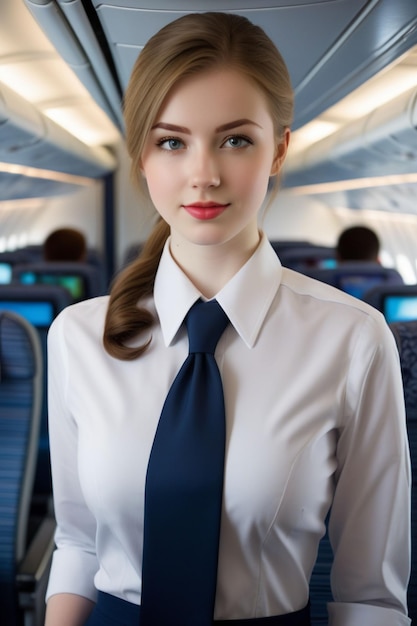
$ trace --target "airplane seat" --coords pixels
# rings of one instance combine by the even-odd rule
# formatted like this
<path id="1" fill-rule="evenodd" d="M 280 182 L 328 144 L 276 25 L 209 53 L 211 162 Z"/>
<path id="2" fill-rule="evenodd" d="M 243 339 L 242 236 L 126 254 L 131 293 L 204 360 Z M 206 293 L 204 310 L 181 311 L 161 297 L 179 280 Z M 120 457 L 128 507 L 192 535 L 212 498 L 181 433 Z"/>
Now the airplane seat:
<path id="1" fill-rule="evenodd" d="M 45 261 L 44 254 L 44 244 L 32 244 L 17 250 L 15 252 L 20 254 L 20 263 L 36 263 Z M 95 247 L 88 246 L 86 256 L 84 263 L 96 267 L 105 277 L 106 269 L 102 253 Z M 1 253 L 0 255 L 0 262 L 1 260 Z"/>
<path id="2" fill-rule="evenodd" d="M 101 253 L 97 248 L 90 247 L 87 249 L 86 262 L 86 263 L 97 266 L 101 268 L 103 265 L 103 257 Z"/>
<path id="3" fill-rule="evenodd" d="M 36 261 L 38 260 L 42 260 L 43 256 L 43 246 L 42 242 L 37 244 L 29 244 L 24 247 L 20 249 L 25 255 L 28 262 Z"/>
<path id="4" fill-rule="evenodd" d="M 417 319 L 417 284 L 412 284 L 392 285 L 388 284 L 374 287 L 365 293 L 363 298 L 365 302 L 371 305 L 383 313 L 388 323 L 411 321 Z"/>
<path id="5" fill-rule="evenodd" d="M 90 247 L 87 249 L 87 253 L 85 263 L 94 267 L 100 272 L 103 277 L 104 283 L 108 283 L 106 278 L 107 274 L 107 270 L 105 262 L 103 255 L 97 248 Z"/>
<path id="6" fill-rule="evenodd" d="M 139 242 L 136 242 L 129 245 L 126 249 L 123 256 L 122 265 L 123 268 L 131 263 L 136 260 L 136 258 L 140 255 L 142 248 L 143 244 Z"/>
<path id="7" fill-rule="evenodd" d="M 417 320 L 413 321 L 395 322 L 389 325 L 394 335 L 399 351 L 404 390 L 404 394 L 406 410 L 407 429 L 410 447 L 412 474 L 411 519 L 411 534 L 412 538 L 411 555 L 411 574 L 408 592 L 409 615 L 413 624 L 417 624 L 417 546 L 416 542 L 417 534 Z"/>
<path id="8" fill-rule="evenodd" d="M 23 262 L 35 262 L 44 260 L 44 244 L 31 244 L 26 246 L 15 251 L 21 255 Z M 93 265 L 99 265 L 103 263 L 102 255 L 97 248 L 93 247 L 87 247 L 87 253 L 86 262 Z"/>
<path id="9" fill-rule="evenodd" d="M 74 302 L 106 294 L 106 283 L 102 269 L 97 266 L 82 262 L 50 261 L 39 261 L 37 262 L 21 264 L 14 266 L 13 271 L 13 277 L 14 281 L 24 284 L 60 285 L 69 290 L 72 295 Z"/>
<path id="10" fill-rule="evenodd" d="M 378 263 L 370 262 L 347 262 L 333 268 L 304 268 L 303 273 L 322 282 L 329 284 L 362 300 L 366 293 L 374 287 L 382 284 L 391 286 L 405 284 L 401 275 L 396 269 L 382 266 Z"/>
<path id="11" fill-rule="evenodd" d="M 283 266 L 304 273 L 304 269 L 323 267 L 333 267 L 336 263 L 336 252 L 334 247 L 317 245 L 313 244 L 296 246 L 278 251 L 277 253 Z"/>
<path id="12" fill-rule="evenodd" d="M 16 250 L 14 251 L 8 251 L 0 253 L 0 284 L 8 284 L 12 282 L 13 276 L 13 268 L 15 265 L 23 263 L 28 261 L 30 259 L 20 250 Z"/>
<path id="13" fill-rule="evenodd" d="M 316 247 L 316 245 L 309 241 L 305 240 L 291 240 L 293 239 L 284 240 L 270 239 L 270 244 L 279 257 L 281 253 L 288 250 L 292 250 L 298 248 Z"/>
<path id="14" fill-rule="evenodd" d="M 33 532 L 29 532 L 29 517 L 36 462 L 42 403 L 44 367 L 40 339 L 34 327 L 23 317 L 11 311 L 0 311 L 0 517 L 1 521 L 0 544 L 0 605 L 1 623 L 10 626 L 25 624 L 43 624 L 44 596 L 53 548 L 53 535 L 55 524 L 52 519 L 43 520 Z"/>
<path id="15" fill-rule="evenodd" d="M 35 327 L 40 340 L 42 356 L 46 366 L 47 360 L 47 333 L 53 320 L 62 309 L 72 303 L 73 299 L 67 290 L 60 286 L 44 285 L 28 285 L 11 284 L 7 285 L 0 285 L 0 312 L 4 310 L 11 310 L 21 315 Z M 52 490 L 50 468 L 46 389 L 47 385 L 46 368 L 45 368 L 42 381 L 43 387 L 43 394 L 41 412 L 41 423 L 38 441 L 38 456 L 35 477 L 35 482 L 33 498 L 33 510 L 39 510 L 41 516 L 48 507 Z"/>

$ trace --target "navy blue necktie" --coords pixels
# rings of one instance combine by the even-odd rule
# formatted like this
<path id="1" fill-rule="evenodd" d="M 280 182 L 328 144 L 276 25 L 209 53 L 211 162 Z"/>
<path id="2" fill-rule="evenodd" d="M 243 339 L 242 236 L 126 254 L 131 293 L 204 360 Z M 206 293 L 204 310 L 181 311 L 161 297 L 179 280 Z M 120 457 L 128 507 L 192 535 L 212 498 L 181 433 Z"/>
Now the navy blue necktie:
<path id="1" fill-rule="evenodd" d="M 189 354 L 173 383 L 165 400 L 149 460 L 145 490 L 144 539 L 142 575 L 141 626 L 212 626 L 217 575 L 218 551 L 223 485 L 225 445 L 225 414 L 222 382 L 214 356 L 216 345 L 228 322 L 227 316 L 216 301 L 205 302 L 199 301 L 190 310 L 186 318 L 189 341 Z"/>

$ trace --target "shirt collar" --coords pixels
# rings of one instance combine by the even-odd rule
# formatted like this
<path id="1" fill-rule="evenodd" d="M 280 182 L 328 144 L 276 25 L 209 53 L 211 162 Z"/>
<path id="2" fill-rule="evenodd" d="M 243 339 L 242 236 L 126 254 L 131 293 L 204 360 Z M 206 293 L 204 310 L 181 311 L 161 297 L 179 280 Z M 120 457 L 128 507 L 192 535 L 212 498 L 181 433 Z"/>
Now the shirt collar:
<path id="1" fill-rule="evenodd" d="M 249 348 L 254 346 L 264 320 L 281 281 L 282 268 L 277 256 L 266 237 L 262 235 L 261 242 L 252 256 L 222 289 L 215 297 L 227 315 L 234 328 Z M 165 344 L 168 346 L 174 339 L 192 305 L 200 298 L 201 294 L 172 258 L 169 247 L 169 238 L 165 245 L 155 279 L 154 294 L 155 306 L 160 322 Z"/>

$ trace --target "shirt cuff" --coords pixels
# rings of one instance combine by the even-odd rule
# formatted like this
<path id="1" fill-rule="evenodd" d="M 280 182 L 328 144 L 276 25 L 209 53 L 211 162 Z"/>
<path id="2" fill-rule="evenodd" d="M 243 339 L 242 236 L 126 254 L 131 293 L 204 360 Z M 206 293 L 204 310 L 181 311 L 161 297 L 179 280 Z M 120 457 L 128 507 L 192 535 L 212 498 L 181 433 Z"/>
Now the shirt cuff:
<path id="1" fill-rule="evenodd" d="M 97 590 L 94 584 L 94 578 L 98 569 L 98 565 L 96 556 L 73 548 L 61 548 L 54 551 L 46 596 L 46 602 L 53 595 L 61 593 L 70 593 L 82 596 L 87 598 L 94 602 L 97 602 Z"/>
<path id="2" fill-rule="evenodd" d="M 373 626 L 410 626 L 412 620 L 396 609 L 386 608 L 379 606 L 355 603 L 339 603 L 335 602 L 328 604 L 329 622 L 329 626 L 356 626 L 360 625 Z"/>

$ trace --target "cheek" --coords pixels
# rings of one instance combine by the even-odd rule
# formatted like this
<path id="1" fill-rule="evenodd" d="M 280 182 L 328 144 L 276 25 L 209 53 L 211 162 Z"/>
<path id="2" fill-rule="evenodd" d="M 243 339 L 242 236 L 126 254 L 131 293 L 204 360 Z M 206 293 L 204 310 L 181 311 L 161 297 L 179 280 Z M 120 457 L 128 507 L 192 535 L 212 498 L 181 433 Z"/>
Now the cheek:
<path id="1" fill-rule="evenodd" d="M 256 199 L 262 202 L 266 194 L 270 175 L 270 167 L 263 162 L 258 165 L 250 164 L 246 167 L 241 169 L 239 173 L 236 176 L 236 181 L 242 193 L 248 198 Z"/>
<path id="2" fill-rule="evenodd" d="M 166 200 L 173 191 L 175 184 L 175 177 L 172 172 L 172 168 L 159 166 L 148 162 L 143 168 L 143 175 L 145 179 L 149 194 L 153 203 L 157 209 L 164 206 Z"/>

